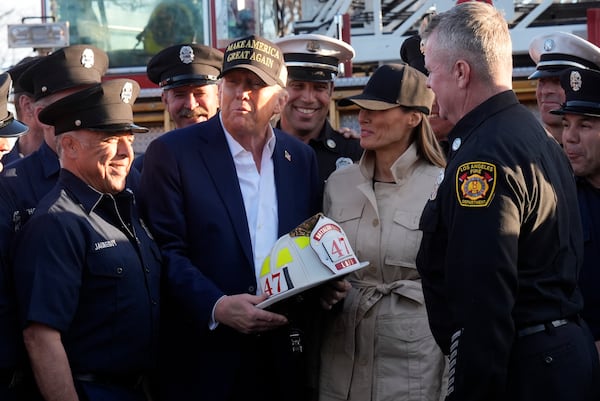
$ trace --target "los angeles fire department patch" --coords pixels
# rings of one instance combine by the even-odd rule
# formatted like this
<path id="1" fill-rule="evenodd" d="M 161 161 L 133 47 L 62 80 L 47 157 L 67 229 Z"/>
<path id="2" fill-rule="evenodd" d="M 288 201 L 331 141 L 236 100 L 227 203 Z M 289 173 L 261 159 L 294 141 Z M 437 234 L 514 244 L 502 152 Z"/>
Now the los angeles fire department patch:
<path id="1" fill-rule="evenodd" d="M 485 162 L 469 162 L 463 164 L 458 167 L 456 175 L 456 191 L 459 204 L 464 207 L 487 207 L 493 197 L 496 181 L 496 165 Z"/>

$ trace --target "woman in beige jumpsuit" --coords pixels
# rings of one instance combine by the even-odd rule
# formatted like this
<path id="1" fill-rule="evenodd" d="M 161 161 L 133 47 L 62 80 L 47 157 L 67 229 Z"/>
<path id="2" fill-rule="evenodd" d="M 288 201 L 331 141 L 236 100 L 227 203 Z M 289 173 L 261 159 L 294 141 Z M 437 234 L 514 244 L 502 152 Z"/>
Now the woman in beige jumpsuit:
<path id="1" fill-rule="evenodd" d="M 382 65 L 371 77 L 362 94 L 341 101 L 340 105 L 357 104 L 360 108 L 361 145 L 365 151 L 359 163 L 335 171 L 325 184 L 324 213 L 342 225 L 359 260 L 370 261 L 370 266 L 346 277 L 352 286 L 343 304 L 331 311 L 326 321 L 322 347 L 319 392 L 320 401 L 343 400 L 369 401 L 392 400 L 440 400 L 445 358 L 435 342 L 429 328 L 419 274 L 416 269 L 415 260 L 422 234 L 418 228 L 423 207 L 433 193 L 446 161 L 427 120 L 434 97 L 433 92 L 427 88 L 425 75 L 406 65 Z"/>

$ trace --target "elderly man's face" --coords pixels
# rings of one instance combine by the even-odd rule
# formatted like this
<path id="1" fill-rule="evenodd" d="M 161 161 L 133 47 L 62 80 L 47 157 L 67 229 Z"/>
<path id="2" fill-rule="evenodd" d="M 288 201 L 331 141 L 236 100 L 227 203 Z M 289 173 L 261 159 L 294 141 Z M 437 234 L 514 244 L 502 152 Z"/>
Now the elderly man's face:
<path id="1" fill-rule="evenodd" d="M 214 84 L 200 86 L 190 85 L 177 87 L 165 90 L 162 95 L 162 100 L 177 128 L 182 128 L 199 122 L 206 121 L 217 113 L 218 107 L 218 86 Z"/>
<path id="2" fill-rule="evenodd" d="M 70 134 L 74 139 L 74 149 L 67 152 L 71 155 L 68 169 L 77 175 L 85 182 L 100 192 L 116 194 L 125 189 L 126 178 L 129 172 L 134 155 L 132 144 L 135 137 L 128 131 L 111 133 L 83 130 Z"/>
<path id="3" fill-rule="evenodd" d="M 280 113 L 287 99 L 278 85 L 268 86 L 254 73 L 245 69 L 235 69 L 230 71 L 222 78 L 221 93 L 221 112 L 224 126 L 233 135 L 262 135 L 274 114 Z"/>
<path id="4" fill-rule="evenodd" d="M 575 175 L 587 178 L 596 188 L 600 188 L 600 118 L 569 114 L 562 115 L 563 133 L 563 147 L 573 168 Z"/>

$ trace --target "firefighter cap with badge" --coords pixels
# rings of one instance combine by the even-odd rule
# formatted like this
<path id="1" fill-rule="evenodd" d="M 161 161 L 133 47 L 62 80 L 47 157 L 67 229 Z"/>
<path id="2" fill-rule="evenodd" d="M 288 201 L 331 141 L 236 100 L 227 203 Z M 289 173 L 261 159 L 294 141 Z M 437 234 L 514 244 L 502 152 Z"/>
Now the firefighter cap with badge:
<path id="1" fill-rule="evenodd" d="M 140 86 L 136 81 L 129 79 L 113 79 L 93 86 L 71 94 L 52 103 L 43 109 L 39 115 L 39 119 L 42 123 L 55 126 L 55 136 L 65 132 L 85 129 L 89 130 L 110 133 L 119 132 L 146 133 L 149 129 L 134 124 L 132 107 L 140 91 Z"/>
<path id="2" fill-rule="evenodd" d="M 339 72 L 339 64 L 350 61 L 355 57 L 355 51 L 350 45 L 343 41 L 317 34 L 300 34 L 284 37 L 276 40 L 275 42 L 282 50 L 288 71 L 289 79 L 291 80 L 315 82 L 328 82 L 333 81 Z"/>
<path id="3" fill-rule="evenodd" d="M 149 79 L 163 89 L 169 89 L 182 86 L 199 86 L 213 84 L 217 83 L 219 75 L 221 71 L 223 60 L 223 53 L 219 50 L 211 47 L 198 44 L 180 44 L 165 48 L 151 58 L 147 66 L 147 74 Z"/>
<path id="4" fill-rule="evenodd" d="M 551 113 L 557 115 L 572 114 L 600 118 L 600 71 L 585 69 L 570 69 L 563 72 L 560 77 L 561 86 L 565 89 L 566 100 L 559 110 L 552 110 Z"/>
<path id="5" fill-rule="evenodd" d="M 256 307 L 265 308 L 316 286 L 332 279 L 338 279 L 348 274 L 368 266 L 370 262 L 360 262 L 354 253 L 347 237 L 341 226 L 334 221 L 320 213 L 313 216 L 301 224 L 289 233 L 279 238 L 263 263 L 259 277 L 262 291 L 270 296 Z"/>
<path id="6" fill-rule="evenodd" d="M 59 49 L 35 63 L 23 73 L 19 79 L 19 84 L 25 92 L 32 94 L 36 100 L 67 89 L 85 87 L 100 83 L 103 76 L 107 71 L 109 62 L 107 54 L 102 50 L 90 45 L 74 45 Z"/>
<path id="7" fill-rule="evenodd" d="M 580 37 L 566 32 L 554 32 L 554 33 L 539 35 L 532 40 L 529 46 L 529 53 L 531 58 L 536 64 L 536 71 L 527 78 L 531 79 L 535 79 L 547 77 L 559 77 L 562 71 L 570 68 L 591 69 L 600 70 L 600 48 Z"/>
<path id="8" fill-rule="evenodd" d="M 8 97 L 12 82 L 10 75 L 6 72 L 1 74 L 0 75 L 0 137 L 17 137 L 24 134 L 28 131 L 28 127 L 24 124 L 14 118 L 13 114 L 8 109 Z"/>

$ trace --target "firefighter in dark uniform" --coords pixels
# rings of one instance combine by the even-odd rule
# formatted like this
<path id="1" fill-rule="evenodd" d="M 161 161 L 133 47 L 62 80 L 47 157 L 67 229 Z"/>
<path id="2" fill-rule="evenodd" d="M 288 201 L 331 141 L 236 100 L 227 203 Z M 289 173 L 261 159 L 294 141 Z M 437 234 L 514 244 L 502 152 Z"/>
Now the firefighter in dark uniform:
<path id="1" fill-rule="evenodd" d="M 108 67 L 108 58 L 105 52 L 92 46 L 84 45 L 76 45 L 60 49 L 50 55 L 43 58 L 23 72 L 19 80 L 20 86 L 27 92 L 32 94 L 36 100 L 36 109 L 40 110 L 46 106 L 74 91 L 100 82 Z M 13 221 L 15 232 L 22 226 L 33 212 L 37 204 L 54 186 L 58 178 L 60 167 L 55 147 L 55 139 L 54 128 L 43 124 L 44 134 L 44 141 L 39 149 L 26 158 L 17 160 L 7 167 L 0 178 L 4 185 L 0 189 L 0 196 L 11 199 L 17 207 L 12 210 L 1 211 L 3 217 L 6 212 Z M 0 232 L 0 237 L 6 234 Z"/>
<path id="2" fill-rule="evenodd" d="M 536 70 L 527 78 L 537 80 L 536 97 L 540 120 L 549 133 L 554 136 L 557 141 L 562 144 L 562 120 L 560 116 L 555 115 L 551 112 L 557 109 L 565 102 L 565 93 L 560 83 L 560 74 L 569 68 L 600 69 L 600 50 L 597 46 L 578 36 L 567 32 L 555 31 L 533 37 L 529 45 L 529 55 L 536 65 Z"/>
<path id="3" fill-rule="evenodd" d="M 351 46 L 340 40 L 314 34 L 301 34 L 282 38 L 275 41 L 282 50 L 288 71 L 287 87 L 289 98 L 281 114 L 277 127 L 309 144 L 316 152 L 320 178 L 322 184 L 336 168 L 339 168 L 359 160 L 363 151 L 357 138 L 346 138 L 339 132 L 333 129 L 327 118 L 334 87 L 334 80 L 338 73 L 339 64 L 351 60 L 355 53 Z"/>
<path id="4" fill-rule="evenodd" d="M 40 125 L 36 122 L 33 107 L 34 100 L 33 95 L 27 92 L 20 86 L 19 81 L 21 74 L 35 63 L 39 61 L 41 57 L 26 57 L 7 71 L 12 79 L 13 87 L 13 102 L 15 109 L 17 118 L 29 127 L 27 135 L 18 138 L 10 152 L 4 155 L 1 160 L 3 165 L 7 165 L 19 159 L 27 156 L 37 150 L 43 141 L 43 132 Z"/>
<path id="5" fill-rule="evenodd" d="M 39 204 L 30 220 L 15 236 L 14 277 L 24 341 L 39 389 L 44 399 L 134 401 L 148 400 L 144 390 L 144 378 L 155 369 L 160 296 L 159 289 L 161 266 L 159 250 L 139 218 L 131 190 L 126 187 L 126 178 L 133 159 L 133 134 L 148 130 L 133 124 L 132 106 L 139 92 L 139 85 L 134 80 L 116 79 L 81 90 L 55 102 L 41 111 L 39 117 L 42 122 L 55 127 L 61 165 L 60 175 L 56 186 Z"/>
<path id="6" fill-rule="evenodd" d="M 223 60 L 223 53 L 219 50 L 211 47 L 198 44 L 180 44 L 163 49 L 151 58 L 147 66 L 147 77 L 162 89 L 161 100 L 164 106 L 176 128 L 183 128 L 210 119 L 217 113 L 219 105 L 218 92 L 218 77 L 220 73 Z M 134 161 L 133 167 L 142 172 L 144 156 L 140 154 Z"/>
<path id="7" fill-rule="evenodd" d="M 600 86 L 600 72 L 587 69 L 571 69 L 561 75 L 560 81 L 566 95 L 566 101 L 559 110 L 552 111 L 552 113 L 561 116 L 563 121 L 563 148 L 570 161 L 576 176 L 579 207 L 583 227 L 584 247 L 584 259 L 579 279 L 579 283 L 584 299 L 584 308 L 581 315 L 590 327 L 597 348 L 600 352 L 600 286 L 600 140 L 600 94 L 597 90 Z"/>
<path id="8" fill-rule="evenodd" d="M 16 389 L 19 365 L 22 360 L 22 343 L 16 320 L 16 306 L 14 296 L 14 289 L 10 286 L 11 277 L 8 267 L 8 261 L 4 258 L 11 243 L 3 238 L 0 246 L 3 250 L 0 260 L 0 400 L 12 401 L 16 399 Z M 13 115 L 7 110 L 8 96 L 12 81 L 8 73 L 2 73 L 0 77 L 0 138 L 13 138 L 25 134 L 28 128 L 20 122 L 14 119 Z M 10 222 L 3 219 L 0 223 L 3 229 Z M 6 199 L 0 197 L 0 203 L 5 207 Z M 0 172 L 2 169 L 2 163 L 0 163 Z"/>
<path id="9" fill-rule="evenodd" d="M 423 237 L 417 260 L 432 332 L 441 348 L 450 358 L 447 401 L 492 400 L 596 400 L 600 379 L 598 360 L 588 328 L 579 317 L 583 304 L 577 281 L 583 255 L 581 226 L 572 171 L 561 148 L 526 108 L 520 104 L 511 88 L 512 72 L 510 36 L 502 13 L 482 2 L 466 2 L 434 17 L 425 32 L 425 65 L 429 71 L 428 84 L 436 93 L 441 114 L 456 125 L 449 135 L 450 151 L 447 167 L 424 210 L 420 225 Z M 468 50 L 460 45 L 465 43 L 474 44 Z"/>

